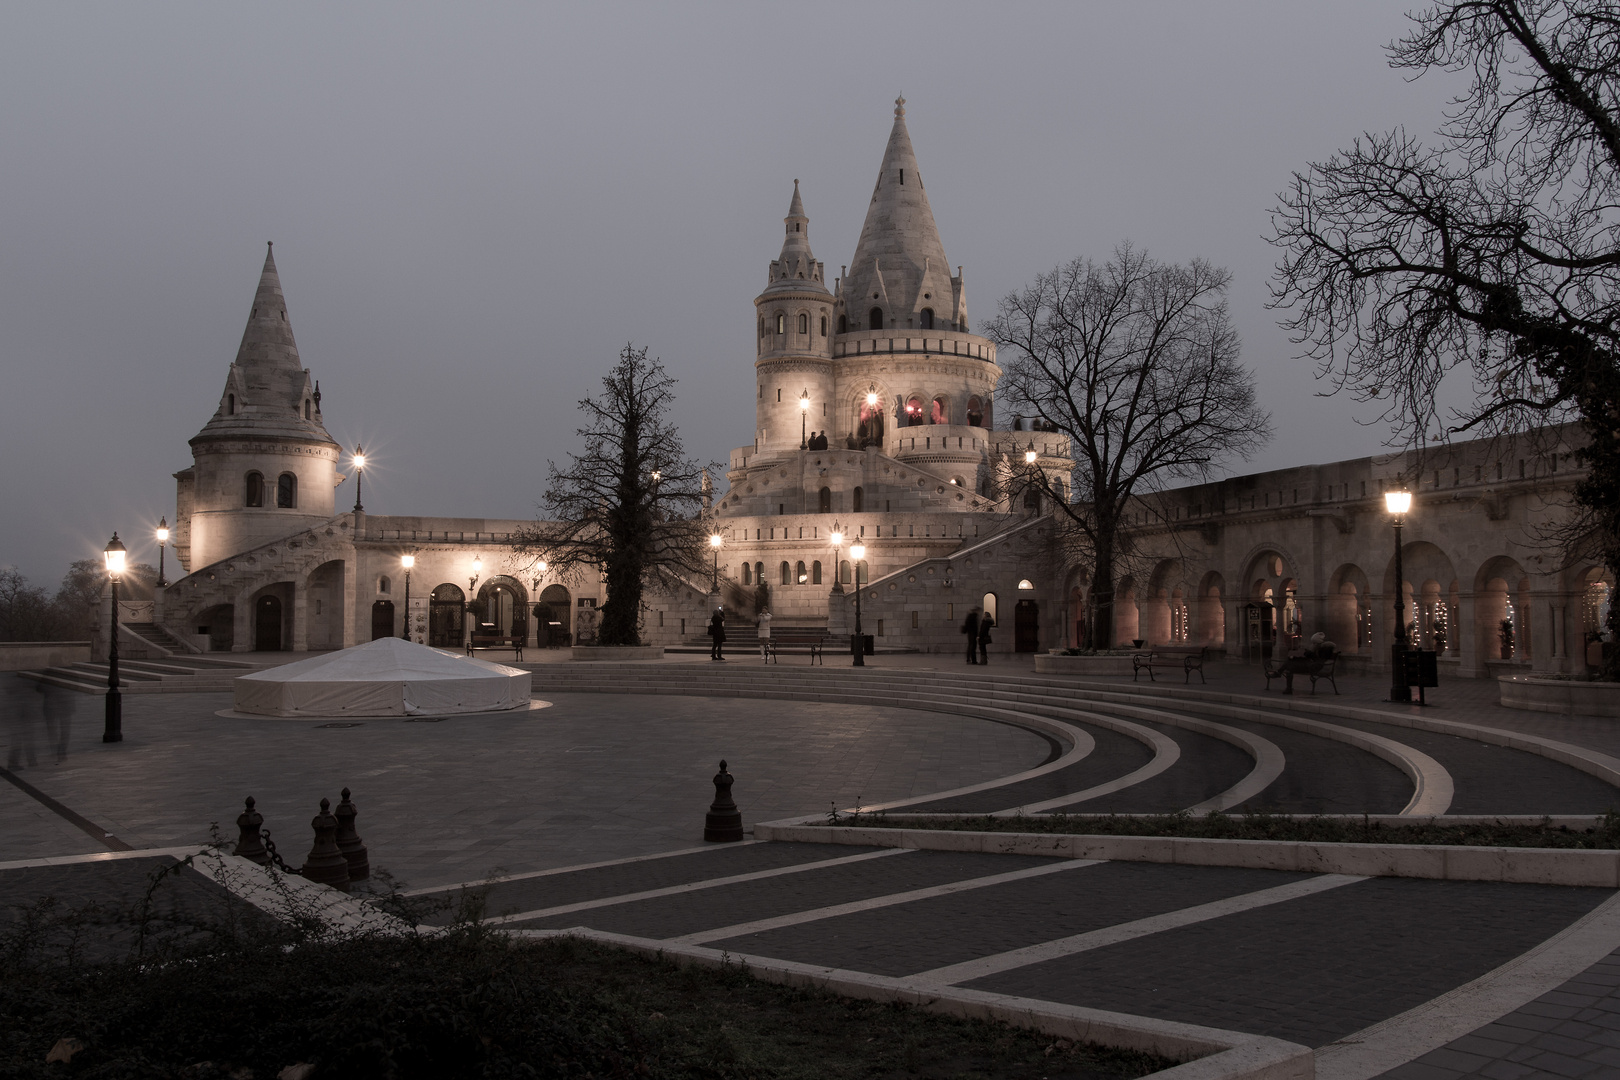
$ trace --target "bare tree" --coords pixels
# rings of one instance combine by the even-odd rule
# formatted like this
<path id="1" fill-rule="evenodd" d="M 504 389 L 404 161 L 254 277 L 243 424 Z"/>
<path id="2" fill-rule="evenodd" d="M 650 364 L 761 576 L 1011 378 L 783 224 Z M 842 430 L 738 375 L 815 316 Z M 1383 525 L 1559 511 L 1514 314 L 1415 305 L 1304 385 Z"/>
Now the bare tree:
<path id="1" fill-rule="evenodd" d="M 1382 402 L 1397 433 L 1414 444 L 1470 430 L 1497 433 L 1579 416 L 1591 441 L 1577 453 L 1590 470 L 1574 494 L 1594 527 L 1586 539 L 1620 575 L 1620 368 L 1617 364 L 1620 297 L 1620 14 L 1609 0 L 1449 0 L 1414 16 L 1412 32 L 1389 47 L 1391 66 L 1414 72 L 1467 72 L 1470 82 L 1429 147 L 1402 131 L 1365 136 L 1346 150 L 1297 174 L 1273 215 L 1274 241 L 1284 252 L 1273 285 L 1274 305 L 1291 311 L 1284 322 L 1337 391 Z M 1439 385 L 1459 367 L 1473 378 L 1469 405 L 1439 416 Z M 1610 629 L 1620 633 L 1620 605 L 1610 609 Z"/>
<path id="2" fill-rule="evenodd" d="M 612 372 L 603 378 L 603 394 L 578 403 L 588 422 L 577 432 L 585 447 L 564 469 L 549 461 L 549 486 L 540 503 L 544 519 L 522 532 L 514 543 L 515 553 L 533 563 L 543 559 L 558 573 L 586 569 L 602 573 L 608 586 L 599 635 L 603 645 L 638 645 L 643 588 L 652 583 L 675 585 L 680 575 L 705 578 L 704 550 L 708 533 L 703 518 L 706 470 L 686 457 L 678 434 L 666 417 L 676 383 L 646 351 L 627 344 Z"/>
<path id="3" fill-rule="evenodd" d="M 1015 463 L 1014 485 L 1038 490 L 1056 504 L 1060 517 L 1092 558 L 1092 640 L 1099 649 L 1112 643 L 1114 589 L 1128 502 L 1172 482 L 1206 477 L 1222 458 L 1248 458 L 1270 438 L 1269 416 L 1257 405 L 1252 374 L 1239 364 L 1240 343 L 1229 322 L 1225 298 L 1229 272 L 1196 260 L 1186 267 L 1160 263 L 1125 244 L 1102 266 L 1081 258 L 1038 276 L 1032 285 L 1005 298 L 986 333 L 997 343 L 1005 367 L 1000 400 L 1032 414 L 1046 429 L 1067 434 L 1074 463 L 1072 500 L 1041 467 Z"/>

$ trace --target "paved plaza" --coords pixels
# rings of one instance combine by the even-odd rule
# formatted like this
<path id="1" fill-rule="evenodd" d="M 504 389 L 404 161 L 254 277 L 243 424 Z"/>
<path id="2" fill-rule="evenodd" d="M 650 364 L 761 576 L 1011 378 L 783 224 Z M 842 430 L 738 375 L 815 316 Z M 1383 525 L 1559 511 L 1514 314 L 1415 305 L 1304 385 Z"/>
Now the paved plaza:
<path id="1" fill-rule="evenodd" d="M 417 896 L 453 898 L 479 889 L 489 917 L 514 932 L 581 929 L 926 987 L 950 987 L 1288 1040 L 1315 1049 L 1318 1077 L 1620 1076 L 1620 901 L 1612 888 L 1394 877 L 772 841 L 707 846 L 700 840 L 716 762 L 727 758 L 747 825 L 866 806 L 918 812 L 1166 812 L 1198 807 L 1302 813 L 1596 816 L 1620 806 L 1620 734 L 1605 720 L 1504 710 L 1489 683 L 1457 681 L 1432 692 L 1432 708 L 1385 705 L 1376 679 L 1341 678 L 1341 695 L 1267 695 L 1251 668 L 1212 668 L 1207 686 L 1038 676 L 1026 659 L 975 670 L 934 655 L 875 656 L 865 671 L 739 657 L 721 666 L 687 655 L 648 665 L 571 664 L 551 653 L 530 664 L 540 708 L 522 714 L 334 721 L 227 718 L 229 694 L 160 692 L 125 697 L 123 744 L 101 744 L 101 698 L 70 693 L 50 700 L 26 680 L 0 678 L 9 783 L 0 786 L 0 903 L 20 906 L 49 893 L 71 903 L 135 890 L 168 850 L 201 847 L 213 822 L 231 836 L 243 797 L 252 794 L 290 863 L 303 859 L 316 802 L 351 787 L 372 861 Z M 174 919 L 210 898 L 199 878 L 172 900 Z"/>

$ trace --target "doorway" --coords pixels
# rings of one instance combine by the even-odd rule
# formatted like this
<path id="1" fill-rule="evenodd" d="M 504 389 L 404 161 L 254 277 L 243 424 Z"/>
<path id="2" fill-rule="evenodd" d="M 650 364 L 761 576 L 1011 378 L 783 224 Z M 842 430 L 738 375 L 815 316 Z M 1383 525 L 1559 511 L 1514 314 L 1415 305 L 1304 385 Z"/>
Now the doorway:
<path id="1" fill-rule="evenodd" d="M 282 635 L 283 610 L 281 601 L 277 596 L 262 596 L 255 604 L 255 642 L 254 646 L 256 651 L 283 651 Z"/>
<path id="2" fill-rule="evenodd" d="M 431 647 L 457 649 L 463 644 L 464 593 L 454 584 L 444 583 L 435 588 L 430 595 L 429 608 L 429 632 L 428 643 Z"/>
<path id="3" fill-rule="evenodd" d="M 1019 653 L 1034 653 L 1039 651 L 1039 619 L 1038 602 L 1031 599 L 1018 600 L 1015 610 L 1015 651 Z"/>
<path id="4" fill-rule="evenodd" d="M 371 618 L 371 641 L 394 636 L 394 606 L 392 602 L 379 600 L 373 603 Z"/>

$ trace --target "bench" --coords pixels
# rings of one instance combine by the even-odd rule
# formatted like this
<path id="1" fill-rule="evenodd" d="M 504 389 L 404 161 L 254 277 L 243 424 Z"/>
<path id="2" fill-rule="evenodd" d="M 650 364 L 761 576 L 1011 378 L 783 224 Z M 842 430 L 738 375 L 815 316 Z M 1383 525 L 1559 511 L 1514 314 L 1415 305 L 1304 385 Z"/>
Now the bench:
<path id="1" fill-rule="evenodd" d="M 1314 697 L 1316 681 L 1324 679 L 1333 687 L 1335 695 L 1339 694 L 1335 680 L 1336 664 L 1339 655 L 1336 651 L 1325 658 L 1313 657 L 1292 657 L 1284 659 L 1281 664 L 1273 666 L 1268 664 L 1263 667 L 1268 693 L 1272 681 L 1281 678 L 1286 680 L 1289 675 L 1303 675 L 1309 678 L 1311 685 L 1311 693 Z"/>
<path id="2" fill-rule="evenodd" d="M 1133 683 L 1141 670 L 1149 670 L 1150 681 L 1156 681 L 1154 671 L 1158 668 L 1175 668 L 1184 671 L 1184 682 L 1190 682 L 1190 675 L 1195 671 L 1200 674 L 1201 683 L 1207 682 L 1203 674 L 1203 667 L 1207 649 L 1201 646 L 1156 646 L 1132 655 Z"/>
<path id="3" fill-rule="evenodd" d="M 760 640 L 762 661 L 767 663 L 774 662 L 782 649 L 809 651 L 812 666 L 819 661 L 824 665 L 823 649 L 828 636 L 824 633 L 783 629 L 773 630 L 770 638 Z"/>
<path id="4" fill-rule="evenodd" d="M 498 650 L 510 649 L 514 651 L 514 659 L 522 662 L 525 637 L 510 635 L 487 635 L 473 634 L 466 645 L 467 656 L 471 657 L 475 651 Z"/>

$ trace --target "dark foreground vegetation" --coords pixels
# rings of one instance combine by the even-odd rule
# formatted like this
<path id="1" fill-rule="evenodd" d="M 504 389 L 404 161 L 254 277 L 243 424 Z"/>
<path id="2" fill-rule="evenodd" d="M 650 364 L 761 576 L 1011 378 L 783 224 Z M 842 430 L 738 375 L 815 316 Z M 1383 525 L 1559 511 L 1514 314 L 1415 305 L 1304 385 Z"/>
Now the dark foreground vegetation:
<path id="1" fill-rule="evenodd" d="M 736 965 L 719 970 L 688 968 L 575 939 L 523 940 L 464 923 L 442 936 L 365 937 L 321 941 L 249 917 L 223 935 L 217 927 L 185 944 L 106 963 L 75 962 L 70 920 L 53 918 L 48 904 L 0 923 L 0 1077 L 309 1079 L 318 1078 L 817 1078 L 1133 1078 L 1173 1064 L 1144 1055 L 1099 1049 L 997 1024 L 953 1020 L 904 1006 L 847 1000 L 829 993 L 764 984 Z"/>
<path id="2" fill-rule="evenodd" d="M 1313 842 L 1605 849 L 1620 848 L 1620 815 L 1611 810 L 1588 829 L 1575 829 L 1551 824 L 1550 820 L 1530 824 L 1495 822 L 1480 824 L 1391 824 L 1346 817 L 1294 817 L 1261 813 L 1231 815 L 1215 812 L 1200 816 L 1186 812 L 1161 815 L 1083 815 L 1049 814 L 1010 817 L 960 816 L 833 815 L 831 824 L 886 828 L 1096 835 L 1148 836 Z"/>

